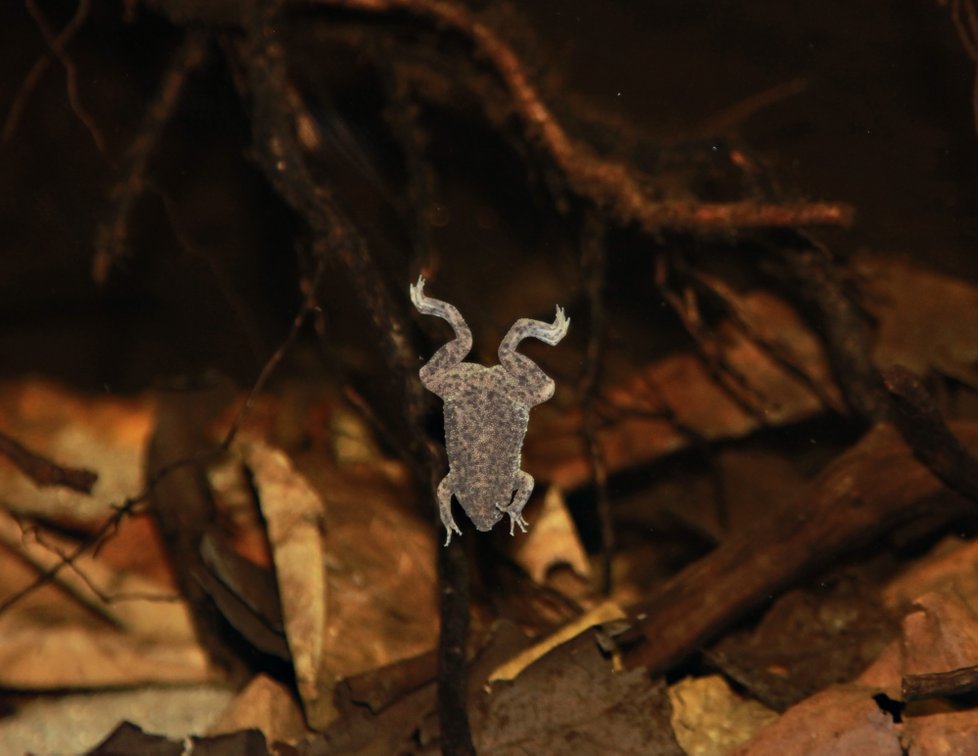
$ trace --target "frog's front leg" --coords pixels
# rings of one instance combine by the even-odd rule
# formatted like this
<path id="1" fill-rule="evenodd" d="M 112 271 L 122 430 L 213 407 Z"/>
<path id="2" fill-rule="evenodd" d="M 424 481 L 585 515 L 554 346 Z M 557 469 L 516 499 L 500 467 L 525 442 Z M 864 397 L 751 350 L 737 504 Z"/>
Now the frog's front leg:
<path id="1" fill-rule="evenodd" d="M 463 361 L 472 348 L 472 336 L 470 330 L 458 310 L 446 302 L 425 296 L 423 292 L 425 281 L 424 276 L 419 276 L 418 281 L 410 287 L 411 301 L 422 314 L 437 316 L 447 321 L 454 330 L 455 339 L 442 346 L 421 369 L 419 373 L 423 385 L 434 393 L 440 396 L 441 378 L 449 370 Z"/>
<path id="2" fill-rule="evenodd" d="M 525 534 L 528 524 L 522 516 L 522 512 L 526 505 L 534 487 L 534 480 L 532 476 L 521 469 L 517 474 L 517 487 L 511 503 L 500 510 L 511 517 L 510 536 L 514 535 L 514 525 L 519 527 Z"/>
<path id="3" fill-rule="evenodd" d="M 554 381 L 535 363 L 527 357 L 515 351 L 520 342 L 527 338 L 536 338 L 552 346 L 563 339 L 569 327 L 570 319 L 566 317 L 563 308 L 557 305 L 554 323 L 550 324 L 540 321 L 526 318 L 518 320 L 511 328 L 501 343 L 498 352 L 500 362 L 509 374 L 514 377 L 525 387 L 528 394 L 528 406 L 532 407 L 546 401 L 552 397 L 554 390 Z"/>
<path id="4" fill-rule="evenodd" d="M 451 510 L 451 502 L 454 486 L 451 471 L 440 483 L 437 489 L 437 496 L 441 520 L 447 531 L 445 546 L 449 546 L 453 531 L 461 536 L 462 532 L 454 520 Z"/>

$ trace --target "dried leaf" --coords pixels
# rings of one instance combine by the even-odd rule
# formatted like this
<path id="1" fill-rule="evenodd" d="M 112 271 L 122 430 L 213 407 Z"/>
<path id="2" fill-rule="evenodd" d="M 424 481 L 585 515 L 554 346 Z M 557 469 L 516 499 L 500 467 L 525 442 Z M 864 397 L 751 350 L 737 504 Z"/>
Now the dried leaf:
<path id="1" fill-rule="evenodd" d="M 651 681 L 643 669 L 615 673 L 611 663 L 602 656 L 593 635 L 583 634 L 571 642 L 558 647 L 529 667 L 512 682 L 495 683 L 477 704 L 486 713 L 473 722 L 474 738 L 478 752 L 497 754 L 555 753 L 606 754 L 611 743 L 618 754 L 682 754 L 672 734 L 668 697 L 664 683 Z"/>
<path id="2" fill-rule="evenodd" d="M 921 375 L 935 370 L 978 389 L 978 317 L 978 288 L 957 278 L 952 278 L 898 259 L 866 258 L 856 260 L 855 270 L 860 279 L 859 285 L 864 294 L 864 304 L 877 321 L 878 330 L 873 359 L 880 369 L 898 363 Z"/>
<path id="3" fill-rule="evenodd" d="M 309 733 L 304 720 L 302 710 L 292 691 L 279 682 L 263 674 L 252 679 L 208 730 L 210 736 L 234 733 L 241 730 L 254 729 L 262 732 L 268 741 L 295 742 Z"/>
<path id="4" fill-rule="evenodd" d="M 528 535 L 518 543 L 515 558 L 535 582 L 544 585 L 549 570 L 556 565 L 566 564 L 578 575 L 586 579 L 591 575 L 590 564 L 560 489 L 552 486 L 547 490 L 542 507 L 535 517 Z"/>
<path id="5" fill-rule="evenodd" d="M 762 702 L 775 709 L 782 710 L 832 683 L 850 680 L 867 667 L 896 635 L 896 626 L 891 618 L 874 599 L 876 594 L 860 582 L 842 580 L 829 590 L 816 594 L 799 590 L 790 591 L 776 601 L 755 629 L 728 634 L 709 653 L 710 661 Z"/>
<path id="6" fill-rule="evenodd" d="M 692 354 L 677 354 L 637 369 L 631 379 L 607 389 L 602 396 L 602 413 L 609 419 L 597 435 L 609 473 L 650 461 L 690 445 L 691 434 L 710 440 L 742 437 L 763 426 L 779 426 L 808 418 L 825 409 L 819 398 L 805 382 L 728 321 L 717 329 L 723 357 L 732 369 L 746 378 L 750 390 L 738 389 L 733 381 L 722 387 L 699 356 Z M 531 426 L 524 446 L 531 470 L 567 491 L 590 479 L 590 467 L 581 441 L 580 414 L 544 405 Z M 823 394 L 835 395 L 823 346 L 792 308 L 766 291 L 744 293 L 738 305 L 754 323 L 777 324 L 777 340 L 791 345 L 797 368 L 816 382 Z"/>
<path id="7" fill-rule="evenodd" d="M 762 727 L 777 719 L 778 714 L 759 703 L 742 697 L 733 692 L 723 677 L 714 675 L 700 678 L 686 678 L 669 687 L 669 696 L 672 708 L 672 725 L 676 738 L 688 756 L 724 756 L 733 748 L 747 741 Z"/>
<path id="8" fill-rule="evenodd" d="M 136 574 L 112 564 L 107 560 L 85 553 L 74 560 L 74 568 L 64 568 L 54 577 L 54 582 L 82 607 L 101 617 L 112 626 L 147 639 L 155 638 L 183 642 L 192 641 L 195 637 L 188 610 L 170 581 L 162 582 Z M 0 577 L 2 595 L 10 595 L 62 561 L 62 555 L 77 547 L 77 543 L 50 533 L 24 532 L 9 514 L 0 510 L 0 544 L 34 568 L 34 572 L 20 576 L 7 569 Z M 53 592 L 44 600 L 63 605 L 63 597 Z M 18 613 L 17 604 L 8 613 Z"/>
<path id="9" fill-rule="evenodd" d="M 894 578 L 883 590 L 882 597 L 886 606 L 895 613 L 902 614 L 910 609 L 915 598 L 926 593 L 935 592 L 959 596 L 974 610 L 978 610 L 978 541 L 964 542 L 954 536 L 942 541 L 926 558 L 917 560 L 903 573 Z"/>
<path id="10" fill-rule="evenodd" d="M 908 756 L 930 756 L 934 754 L 946 754 L 950 755 L 978 753 L 978 709 L 973 707 L 959 708 L 950 701 L 941 700 L 914 703 L 908 706 L 904 713 L 905 722 L 901 740 Z"/>
<path id="11" fill-rule="evenodd" d="M 246 464 L 252 472 L 272 551 L 282 608 L 282 614 L 300 695 L 307 707 L 314 708 L 323 691 L 320 680 L 324 630 L 326 623 L 327 590 L 322 538 L 324 507 L 320 496 L 294 467 L 286 455 L 257 439 L 252 439 L 238 446 Z"/>
<path id="12" fill-rule="evenodd" d="M 5 616 L 0 624 L 0 683 L 5 687 L 19 689 L 62 689 L 74 687 L 92 688 L 157 682 L 176 683 L 205 682 L 217 678 L 203 651 L 196 642 L 165 642 L 132 636 L 97 625 L 93 626 L 80 623 L 61 624 L 54 620 L 39 622 L 12 614 Z"/>
<path id="13" fill-rule="evenodd" d="M 969 607 L 958 597 L 952 594 L 931 592 L 916 599 L 914 603 L 917 609 L 904 617 L 903 630 L 904 675 L 916 675 L 942 673 L 978 665 L 978 619 Z"/>
<path id="14" fill-rule="evenodd" d="M 325 551 L 329 612 L 323 642 L 323 661 L 331 674 L 343 678 L 422 653 L 434 647 L 437 639 L 436 578 L 433 559 L 436 533 L 430 521 L 405 508 L 412 501 L 407 476 L 402 469 L 392 471 L 390 465 L 347 465 L 336 467 L 320 456 L 310 457 L 299 466 L 317 491 L 321 491 L 327 507 Z"/>
<path id="15" fill-rule="evenodd" d="M 886 695 L 890 699 L 897 701 L 901 699 L 902 654 L 899 640 L 895 640 L 886 646 L 874 662 L 865 669 L 854 681 L 858 684 L 875 690 Z"/>
<path id="16" fill-rule="evenodd" d="M 617 620 L 625 619 L 625 612 L 614 601 L 607 601 L 582 615 L 556 632 L 534 644 L 500 666 L 488 676 L 488 682 L 495 682 L 513 680 L 528 667 L 555 649 L 570 641 L 594 626 Z"/>
<path id="17" fill-rule="evenodd" d="M 98 746 L 88 756 L 117 756 L 125 754 L 139 754 L 147 756 L 180 756 L 186 753 L 192 753 L 196 756 L 267 756 L 272 753 L 267 747 L 265 737 L 258 730 L 244 730 L 231 734 L 208 737 L 189 737 L 189 746 L 185 741 L 174 740 L 144 732 L 141 728 L 125 721 Z"/>
<path id="18" fill-rule="evenodd" d="M 0 490 L 4 491 L 4 505 L 9 511 L 41 517 L 54 521 L 82 525 L 100 521 L 111 513 L 111 504 L 118 504 L 142 488 L 144 448 L 155 421 L 155 403 L 147 396 L 131 399 L 101 395 L 85 396 L 36 378 L 0 385 L 0 428 L 31 449 L 65 465 L 93 470 L 99 477 L 90 496 L 63 488 L 55 489 L 37 487 L 4 458 L 0 458 Z"/>
<path id="19" fill-rule="evenodd" d="M 859 685 L 834 686 L 814 695 L 795 705 L 773 723 L 763 728 L 749 741 L 732 752 L 732 756 L 828 756 L 832 754 L 872 754 L 876 756 L 900 756 L 902 752 L 899 739 L 899 729 L 888 715 L 881 711 L 873 697 L 874 691 Z"/>
<path id="20" fill-rule="evenodd" d="M 147 731 L 179 740 L 193 733 L 202 731 L 232 698 L 232 692 L 220 685 L 197 685 L 187 686 L 151 686 L 98 691 L 62 692 L 52 695 L 15 697 L 15 711 L 5 711 L 0 721 L 0 742 L 4 754 L 81 754 L 95 747 L 124 720 L 136 723 Z"/>
<path id="21" fill-rule="evenodd" d="M 0 615 L 0 685 L 14 689 L 91 688 L 107 685 L 132 685 L 148 682 L 198 682 L 214 679 L 215 673 L 196 639 L 186 605 L 174 595 L 172 587 L 118 569 L 87 554 L 75 561 L 76 571 L 66 567 L 59 573 L 58 586 L 47 585 Z M 47 533 L 44 537 L 47 547 L 23 536 L 18 526 L 5 512 L 0 515 L 0 593 L 8 596 L 36 579 L 37 571 L 47 569 L 61 559 L 57 551 L 69 550 L 74 545 Z M 92 589 L 95 584 L 104 595 L 118 598 L 106 604 Z"/>

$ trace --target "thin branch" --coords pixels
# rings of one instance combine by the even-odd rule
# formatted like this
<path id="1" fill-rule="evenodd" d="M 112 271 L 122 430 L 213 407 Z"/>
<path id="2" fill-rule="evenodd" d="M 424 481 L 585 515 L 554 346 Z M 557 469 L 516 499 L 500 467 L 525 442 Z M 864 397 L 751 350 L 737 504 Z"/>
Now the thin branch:
<path id="1" fill-rule="evenodd" d="M 69 557 L 69 553 L 63 548 L 49 541 L 40 528 L 35 524 L 21 526 L 24 537 L 31 536 L 36 543 L 63 561 L 71 570 L 103 604 L 109 604 L 135 600 L 162 603 L 171 603 L 180 601 L 182 597 L 177 594 L 167 594 L 136 591 L 113 593 L 108 593 L 104 591 Z"/>
<path id="2" fill-rule="evenodd" d="M 590 320 L 584 367 L 579 388 L 582 411 L 582 431 L 584 435 L 597 497 L 597 511 L 601 527 L 602 562 L 600 580 L 600 590 L 605 596 L 610 595 L 612 588 L 612 562 L 615 542 L 614 525 L 608 488 L 607 467 L 597 433 L 595 407 L 599 391 L 600 368 L 606 324 L 604 293 L 606 270 L 606 227 L 593 210 L 587 210 L 582 235 L 582 267 L 588 296 Z"/>
<path id="3" fill-rule="evenodd" d="M 491 68 L 507 93 L 528 137 L 558 170 L 571 191 L 595 204 L 623 225 L 636 224 L 651 234 L 667 229 L 704 233 L 726 233 L 744 229 L 817 225 L 848 226 L 854 213 L 850 206 L 839 203 L 767 203 L 751 201 L 726 203 L 708 203 L 657 200 L 647 188 L 648 179 L 617 162 L 597 155 L 585 145 L 570 136 L 543 101 L 515 51 L 488 26 L 461 4 L 442 0 L 289 0 L 288 5 L 296 9 L 335 8 L 373 14 L 407 14 L 421 22 L 461 36 L 473 46 L 473 58 L 483 61 Z"/>
<path id="4" fill-rule="evenodd" d="M 964 695 L 978 690 L 978 665 L 974 665 L 946 672 L 921 674 L 917 675 L 906 675 L 902 678 L 901 689 L 903 700 L 908 702 L 913 701 Z"/>
<path id="5" fill-rule="evenodd" d="M 81 103 L 78 91 L 77 70 L 73 60 L 66 53 L 65 46 L 77 30 L 72 31 L 66 40 L 62 40 L 64 33 L 56 35 L 34 0 L 25 0 L 25 4 L 29 12 L 34 19 L 51 53 L 62 65 L 65 71 L 67 97 L 72 110 L 88 131 L 99 152 L 105 153 L 105 144 L 101 132 L 94 120 Z M 84 20 L 89 12 L 89 0 L 80 0 L 76 15 Z M 67 29 L 73 27 L 75 19 L 69 22 Z"/>
<path id="6" fill-rule="evenodd" d="M 90 11 L 90 0 L 80 0 L 74 15 L 60 33 L 51 40 L 45 40 L 49 50 L 37 59 L 24 79 L 5 120 L 0 141 L 6 143 L 11 140 L 21 120 L 30 96 L 36 88 L 41 78 L 49 67 L 55 50 L 63 50 L 84 25 Z M 28 7 L 33 16 L 37 9 L 29 2 Z"/>
<path id="7" fill-rule="evenodd" d="M 232 444 L 257 396 L 264 388 L 272 374 L 296 339 L 305 321 L 316 308 L 316 294 L 325 266 L 321 264 L 307 285 L 305 298 L 286 337 L 265 364 L 247 397 L 235 415 L 223 439 L 218 445 L 164 464 L 150 478 L 142 490 L 114 507 L 114 512 L 91 537 L 75 546 L 72 550 L 62 553 L 58 562 L 40 573 L 34 581 L 0 602 L 0 615 L 19 602 L 53 580 L 66 566 L 74 570 L 76 561 L 89 551 L 96 557 L 102 544 L 111 536 L 126 517 L 135 513 L 137 506 L 148 501 L 158 485 L 177 471 L 209 462 L 222 455 Z"/>
<path id="8" fill-rule="evenodd" d="M 326 267 L 325 259 L 320 259 L 312 278 L 303 282 L 305 298 L 293 321 L 290 331 L 280 345 L 266 362 L 242 405 L 236 414 L 218 448 L 223 451 L 229 450 L 244 420 L 250 412 L 257 397 L 264 388 L 268 381 L 298 337 L 305 322 L 318 308 L 317 298 L 319 289 Z"/>

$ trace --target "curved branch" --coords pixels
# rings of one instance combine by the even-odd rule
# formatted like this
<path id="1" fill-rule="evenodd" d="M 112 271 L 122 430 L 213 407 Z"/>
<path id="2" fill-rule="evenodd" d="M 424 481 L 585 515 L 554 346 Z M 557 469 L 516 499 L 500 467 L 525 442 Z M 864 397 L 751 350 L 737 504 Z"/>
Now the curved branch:
<path id="1" fill-rule="evenodd" d="M 443 0 L 291 0 L 293 8 L 333 8 L 373 14 L 388 13 L 408 14 L 419 21 L 459 35 L 472 45 L 475 58 L 484 61 L 492 68 L 507 92 L 531 142 L 547 155 L 561 174 L 572 192 L 596 204 L 622 225 L 635 224 L 651 234 L 666 229 L 717 233 L 743 229 L 816 225 L 849 225 L 854 213 L 850 206 L 839 203 L 765 203 L 754 201 L 715 203 L 657 200 L 646 187 L 644 177 L 616 161 L 604 158 L 568 134 L 539 95 L 516 52 L 497 35 L 494 30 L 461 5 Z"/>

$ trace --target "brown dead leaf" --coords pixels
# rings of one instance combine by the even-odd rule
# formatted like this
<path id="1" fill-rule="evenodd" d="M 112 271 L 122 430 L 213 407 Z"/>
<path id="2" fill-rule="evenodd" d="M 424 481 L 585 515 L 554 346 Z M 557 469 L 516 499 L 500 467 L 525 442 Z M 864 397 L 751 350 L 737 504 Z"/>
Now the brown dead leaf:
<path id="1" fill-rule="evenodd" d="M 678 354 L 636 369 L 633 378 L 603 391 L 600 408 L 607 421 L 598 436 L 609 473 L 642 464 L 690 445 L 691 433 L 708 440 L 743 437 L 764 425 L 777 426 L 806 419 L 825 409 L 818 397 L 802 380 L 728 321 L 717 330 L 725 361 L 749 382 L 749 390 L 737 389 L 733 383 L 723 388 L 697 354 Z M 525 448 L 531 471 L 568 491 L 590 479 L 588 456 L 584 453 L 580 413 L 544 404 L 530 427 Z M 828 395 L 837 396 L 822 345 L 792 308 L 768 292 L 758 291 L 742 294 L 738 304 L 754 324 L 767 324 L 757 330 L 772 332 L 771 340 L 791 345 L 792 362 Z"/>
<path id="2" fill-rule="evenodd" d="M 669 721 L 670 709 L 665 684 L 651 680 L 643 669 L 617 673 L 610 662 L 603 657 L 593 634 L 585 633 L 558 647 L 530 666 L 512 682 L 495 683 L 473 703 L 481 712 L 473 717 L 473 736 L 479 753 L 506 754 L 543 753 L 606 754 L 611 743 L 615 752 L 621 754 L 681 754 L 682 750 L 675 741 Z"/>
<path id="3" fill-rule="evenodd" d="M 557 631 L 535 643 L 501 665 L 488 675 L 488 683 L 513 680 L 528 667 L 557 648 L 569 642 L 594 626 L 622 619 L 626 616 L 622 608 L 612 601 L 607 601 L 582 615 Z"/>
<path id="4" fill-rule="evenodd" d="M 418 516 L 409 477 L 403 465 L 375 454 L 376 444 L 366 436 L 367 430 L 341 410 L 332 394 L 320 385 L 275 397 L 259 397 L 252 418 L 242 426 L 237 446 L 252 472 L 265 521 L 283 602 L 293 601 L 293 608 L 283 607 L 285 622 L 306 612 L 324 612 L 321 631 L 312 616 L 304 619 L 306 630 L 297 636 L 287 629 L 290 644 L 320 644 L 316 650 L 309 649 L 308 667 L 318 683 L 302 687 L 308 724 L 321 730 L 337 715 L 330 704 L 333 682 L 431 650 L 438 639 L 434 557 L 436 531 L 431 522 Z M 250 513 L 254 503 L 245 477 L 234 464 L 209 472 L 224 514 L 234 523 L 234 549 L 262 562 L 262 520 Z M 314 525 L 312 499 L 317 498 L 325 525 Z M 308 517 L 301 516 L 295 499 L 307 502 Z M 293 545 L 289 540 L 297 530 L 303 536 Z M 272 518 L 282 518 L 275 526 L 279 535 L 272 533 Z M 318 598 L 313 587 L 316 580 L 322 580 Z M 318 652 L 319 667 L 311 667 Z M 271 504 L 280 511 L 265 510 Z M 287 587 L 282 574 L 289 574 Z"/>
<path id="5" fill-rule="evenodd" d="M 24 381 L 0 384 L 0 425 L 5 432 L 33 450 L 65 465 L 93 470 L 99 477 L 90 496 L 63 488 L 40 488 L 30 481 L 5 458 L 0 458 L 0 490 L 4 490 L 4 507 L 10 511 L 79 526 L 100 522 L 111 513 L 111 505 L 120 503 L 140 490 L 144 484 L 143 463 L 145 445 L 154 424 L 155 404 L 149 397 L 127 398 L 81 395 L 32 376 Z"/>
<path id="6" fill-rule="evenodd" d="M 235 733 L 204 737 L 193 736 L 183 740 L 169 739 L 165 737 L 145 732 L 139 727 L 128 722 L 124 722 L 90 753 L 90 756 L 116 756 L 120 754 L 148 754 L 152 756 L 181 756 L 186 753 L 192 753 L 196 756 L 265 756 L 273 752 L 268 748 L 265 737 L 258 730 L 243 730 Z"/>
<path id="7" fill-rule="evenodd" d="M 895 701 L 901 700 L 902 653 L 899 640 L 894 640 L 885 647 L 873 663 L 868 666 L 854 681 L 858 684 L 875 690 L 884 694 L 889 698 Z"/>
<path id="8" fill-rule="evenodd" d="M 726 286 L 722 293 L 734 303 L 739 314 L 761 338 L 791 360 L 791 371 L 727 321 L 717 330 L 725 362 L 746 379 L 751 390 L 737 389 L 735 380 L 722 387 L 700 357 L 690 353 L 674 355 L 635 369 L 633 377 L 605 389 L 601 398 L 606 424 L 598 434 L 609 473 L 642 464 L 690 445 L 689 432 L 708 440 L 743 437 L 763 425 L 776 426 L 803 420 L 825 410 L 822 402 L 793 371 L 802 371 L 834 407 L 839 399 L 821 342 L 787 303 L 764 291 L 739 293 Z M 855 264 L 866 306 L 879 323 L 873 359 L 880 368 L 899 363 L 920 374 L 933 369 L 978 389 L 978 287 L 892 259 L 863 258 Z M 587 481 L 591 475 L 582 439 L 580 414 L 576 409 L 551 403 L 538 409 L 526 439 L 525 450 L 530 471 L 568 491 Z"/>
<path id="9" fill-rule="evenodd" d="M 859 285 L 864 295 L 864 304 L 878 322 L 878 330 L 873 359 L 880 369 L 898 363 L 921 376 L 934 370 L 978 389 L 978 287 L 895 258 L 878 258 L 864 257 L 855 262 L 855 271 L 860 278 Z"/>
<path id="10" fill-rule="evenodd" d="M 781 711 L 830 684 L 850 680 L 872 663 L 896 635 L 895 623 L 875 599 L 875 591 L 862 583 L 851 579 L 840 581 L 829 589 L 819 593 L 797 590 L 788 591 L 774 603 L 756 628 L 729 633 L 709 651 L 710 661 L 764 704 Z"/>
<path id="11" fill-rule="evenodd" d="M 978 541 L 964 542 L 956 537 L 949 537 L 943 541 L 925 558 L 916 560 L 907 570 L 893 579 L 883 590 L 882 597 L 885 604 L 893 613 L 902 614 L 910 609 L 915 598 L 924 594 L 934 592 L 957 595 L 973 610 L 978 610 Z"/>
<path id="12" fill-rule="evenodd" d="M 302 710 L 292 691 L 279 682 L 263 674 L 255 677 L 239 693 L 223 713 L 210 727 L 207 734 L 211 736 L 234 733 L 241 730 L 256 729 L 263 733 L 268 741 L 295 742 L 309 733 L 304 720 Z"/>
<path id="13" fill-rule="evenodd" d="M 903 632 L 904 675 L 916 675 L 942 673 L 978 665 L 978 619 L 969 607 L 958 597 L 953 594 L 930 592 L 914 600 L 915 609 L 904 617 Z"/>
<path id="14" fill-rule="evenodd" d="M 150 682 L 203 682 L 217 677 L 194 634 L 186 605 L 174 595 L 172 587 L 120 569 L 87 555 L 76 560 L 77 572 L 65 567 L 58 576 L 58 583 L 45 586 L 0 615 L 0 686 L 16 689 L 94 688 L 111 685 L 131 685 Z M 39 570 L 47 569 L 61 558 L 50 549 L 66 550 L 74 545 L 49 533 L 44 535 L 45 546 L 22 534 L 18 525 L 6 513 L 0 513 L 0 595 L 9 595 L 35 580 Z M 92 585 L 114 600 L 107 603 L 92 590 Z"/>
<path id="15" fill-rule="evenodd" d="M 326 527 L 323 542 L 328 609 L 321 653 L 323 668 L 331 677 L 344 678 L 433 649 L 437 640 L 436 577 L 433 558 L 436 534 L 432 524 L 409 509 L 412 496 L 405 472 L 386 461 L 383 465 L 350 463 L 338 466 L 320 454 L 309 454 L 297 461 L 297 466 L 326 504 Z M 332 713 L 325 711 L 319 723 L 310 716 L 310 725 L 319 730 Z"/>
<path id="16" fill-rule="evenodd" d="M 74 569 L 64 567 L 54 578 L 54 583 L 77 603 L 117 628 L 149 639 L 156 638 L 185 642 L 195 637 L 188 611 L 172 584 L 159 582 L 127 571 L 86 553 L 74 560 Z M 74 549 L 77 543 L 50 533 L 25 533 L 9 514 L 0 510 L 0 544 L 35 569 L 29 580 L 61 563 L 61 554 Z M 16 579 L 8 570 L 0 580 L 3 595 L 10 595 L 29 581 Z M 56 601 L 56 592 L 51 592 L 50 600 Z M 8 612 L 17 612 L 15 604 Z"/>
<path id="17" fill-rule="evenodd" d="M 778 714 L 757 702 L 738 695 L 732 690 L 722 676 L 714 675 L 700 678 L 684 678 L 669 688 L 669 696 L 672 708 L 672 725 L 677 740 L 688 756 L 724 756 L 733 748 L 747 741 L 762 727 L 777 719 Z"/>
<path id="18" fill-rule="evenodd" d="M 323 546 L 323 521 L 325 514 L 322 499 L 283 452 L 273 448 L 258 439 L 240 442 L 236 447 L 251 470 L 268 533 L 282 605 L 282 614 L 300 695 L 308 710 L 315 710 L 325 689 L 321 684 L 323 640 L 327 619 L 327 590 Z"/>
<path id="19" fill-rule="evenodd" d="M 0 682 L 5 687 L 24 690 L 59 690 L 67 688 L 92 688 L 150 683 L 180 683 L 203 682 L 218 679 L 197 641 L 166 641 L 143 638 L 85 623 L 59 623 L 55 617 L 39 622 L 32 618 L 11 614 L 5 616 L 0 626 Z"/>
<path id="20" fill-rule="evenodd" d="M 881 711 L 873 698 L 874 690 L 854 685 L 842 685 L 829 688 L 808 698 L 792 707 L 774 722 L 761 729 L 753 738 L 732 752 L 732 756 L 803 756 L 839 754 L 872 754 L 876 756 L 900 756 L 902 752 L 899 739 L 899 729 L 888 715 Z"/>
<path id="21" fill-rule="evenodd" d="M 559 487 L 550 486 L 544 498 L 543 506 L 534 519 L 530 531 L 525 538 L 521 538 L 516 548 L 515 559 L 527 572 L 534 581 L 541 585 L 546 582 L 548 572 L 554 566 L 566 564 L 581 578 L 589 578 L 591 573 L 590 564 Z"/>
<path id="22" fill-rule="evenodd" d="M 930 756 L 934 754 L 953 756 L 978 753 L 978 708 L 971 707 L 961 708 L 946 699 L 911 703 L 904 712 L 905 721 L 901 740 L 908 756 Z"/>

